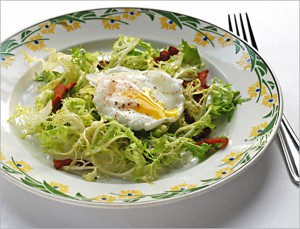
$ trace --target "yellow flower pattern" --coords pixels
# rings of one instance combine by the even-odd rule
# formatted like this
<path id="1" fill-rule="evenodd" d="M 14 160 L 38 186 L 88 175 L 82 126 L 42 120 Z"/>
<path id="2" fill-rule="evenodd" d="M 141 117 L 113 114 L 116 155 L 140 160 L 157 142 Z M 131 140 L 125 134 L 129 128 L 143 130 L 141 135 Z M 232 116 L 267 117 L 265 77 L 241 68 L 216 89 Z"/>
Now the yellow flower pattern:
<path id="1" fill-rule="evenodd" d="M 134 21 L 137 17 L 141 15 L 138 11 L 139 10 L 133 9 L 125 9 L 124 11 L 123 18 L 127 20 Z"/>
<path id="2" fill-rule="evenodd" d="M 1 156 L 1 161 L 4 161 L 5 160 L 5 156 L 4 156 L 3 152 L 0 152 Z"/>
<path id="3" fill-rule="evenodd" d="M 233 44 L 234 40 L 234 39 L 230 34 L 226 33 L 222 36 L 224 37 L 219 37 L 218 41 L 222 46 L 223 47 L 228 46 Z"/>
<path id="4" fill-rule="evenodd" d="M 201 33 L 197 32 L 193 41 L 200 45 L 204 47 L 211 42 L 209 40 L 213 41 L 216 37 L 217 36 L 214 36 L 207 32 Z"/>
<path id="5" fill-rule="evenodd" d="M 249 87 L 248 88 L 248 93 L 250 97 L 250 98 L 254 98 L 258 96 L 258 95 L 260 91 L 260 95 L 262 95 L 262 96 L 268 93 L 267 92 L 265 85 L 261 85 L 261 86 L 260 88 L 260 84 L 261 83 L 257 82 L 255 83 Z"/>
<path id="6" fill-rule="evenodd" d="M 219 178 L 225 177 L 227 176 L 233 172 L 234 172 L 234 168 L 233 170 L 231 167 L 226 167 L 221 169 L 217 171 L 216 172 L 216 177 Z"/>
<path id="7" fill-rule="evenodd" d="M 263 105 L 271 108 L 273 105 L 273 104 L 277 104 L 278 100 L 278 96 L 277 94 L 273 94 L 272 96 L 270 95 L 266 95 L 263 99 L 262 103 Z"/>
<path id="8" fill-rule="evenodd" d="M 64 193 L 68 193 L 69 191 L 69 190 L 68 186 L 52 181 L 49 185 L 53 187 L 55 189 L 59 191 Z"/>
<path id="9" fill-rule="evenodd" d="M 135 198 L 140 196 L 144 194 L 139 190 L 121 190 L 120 195 L 119 193 L 119 198 L 123 198 L 121 199 L 128 198 Z"/>
<path id="10" fill-rule="evenodd" d="M 67 31 L 68 32 L 76 30 L 79 28 L 81 28 L 80 23 L 80 22 L 72 20 L 65 20 L 59 23 L 61 23 L 61 24 Z"/>
<path id="11" fill-rule="evenodd" d="M 108 16 L 110 17 L 106 17 L 108 18 L 104 20 L 105 19 L 102 19 L 102 23 L 104 27 L 104 29 L 114 30 L 115 29 L 120 29 L 120 23 L 118 21 L 122 18 L 119 16 Z"/>
<path id="12" fill-rule="evenodd" d="M 193 188 L 197 187 L 197 185 L 191 184 L 183 183 L 178 185 L 177 185 L 170 188 L 172 191 L 182 191 Z"/>
<path id="13" fill-rule="evenodd" d="M 250 57 L 248 53 L 244 52 L 242 56 L 238 62 L 237 60 L 237 64 L 240 64 L 238 65 L 244 69 L 244 70 L 252 68 L 251 67 L 251 61 Z"/>
<path id="14" fill-rule="evenodd" d="M 20 169 L 25 173 L 26 173 L 32 170 L 31 166 L 22 160 L 20 161 L 15 161 L 15 165 L 13 162 L 13 161 L 6 162 L 12 167 L 12 168 L 17 170 Z"/>
<path id="15" fill-rule="evenodd" d="M 221 160 L 221 161 L 227 164 L 232 166 L 237 162 L 239 158 L 242 154 L 242 152 L 231 152 L 226 156 Z"/>
<path id="16" fill-rule="evenodd" d="M 41 29 L 41 33 L 44 34 L 50 34 L 54 33 L 54 32 L 56 25 L 52 23 L 48 22 L 46 22 L 39 25 L 39 26 Z"/>
<path id="17" fill-rule="evenodd" d="M 251 129 L 250 134 L 251 137 L 255 137 L 259 135 L 268 125 L 268 123 L 266 122 L 263 123 L 256 126 L 252 127 L 252 131 Z"/>
<path id="18" fill-rule="evenodd" d="M 30 38 L 29 41 L 32 41 L 26 44 L 26 46 L 32 50 L 35 51 L 36 51 L 40 50 L 46 46 L 47 45 L 45 45 L 43 40 L 39 40 L 43 38 L 42 37 L 40 34 L 38 34 L 35 36 Z"/>
<path id="19" fill-rule="evenodd" d="M 161 27 L 162 29 L 171 30 L 176 30 L 176 23 L 175 23 L 171 20 L 170 19 L 165 17 L 161 17 L 160 19 Z"/>
<path id="20" fill-rule="evenodd" d="M 10 56 L 3 56 L 5 57 L 1 57 L 1 67 L 6 68 L 6 69 L 10 66 L 13 64 L 11 63 L 15 60 Z"/>
<path id="21" fill-rule="evenodd" d="M 95 201 L 99 202 L 103 202 L 110 203 L 115 201 L 116 199 L 116 197 L 115 196 L 107 195 L 99 195 L 101 196 L 97 196 L 93 198 Z"/>

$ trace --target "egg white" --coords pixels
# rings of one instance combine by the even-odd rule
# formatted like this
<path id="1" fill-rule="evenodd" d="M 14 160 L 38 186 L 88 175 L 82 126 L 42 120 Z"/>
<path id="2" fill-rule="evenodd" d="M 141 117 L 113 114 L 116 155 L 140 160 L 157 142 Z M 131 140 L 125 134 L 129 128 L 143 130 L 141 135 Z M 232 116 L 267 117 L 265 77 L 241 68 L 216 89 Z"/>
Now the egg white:
<path id="1" fill-rule="evenodd" d="M 184 110 L 184 99 L 182 85 L 182 80 L 172 78 L 168 73 L 158 70 L 150 70 L 144 71 L 134 70 L 124 67 L 119 66 L 114 68 L 103 71 L 97 74 L 88 74 L 87 78 L 96 89 L 93 101 L 99 113 L 114 118 L 119 122 L 129 127 L 133 130 L 150 130 L 166 122 L 175 122 L 182 114 Z M 166 111 L 177 109 L 177 115 L 175 116 L 156 119 L 151 116 L 144 113 L 136 112 L 130 105 L 135 102 L 135 98 L 130 98 L 125 94 L 131 90 L 135 91 L 138 93 L 145 91 L 150 91 L 155 101 L 160 102 Z"/>

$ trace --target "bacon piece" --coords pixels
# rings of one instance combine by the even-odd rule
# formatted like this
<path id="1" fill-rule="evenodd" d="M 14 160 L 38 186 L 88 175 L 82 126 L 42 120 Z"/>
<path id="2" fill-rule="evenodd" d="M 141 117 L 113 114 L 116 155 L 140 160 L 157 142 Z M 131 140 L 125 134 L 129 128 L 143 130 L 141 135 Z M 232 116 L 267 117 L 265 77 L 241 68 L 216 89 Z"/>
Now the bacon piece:
<path id="1" fill-rule="evenodd" d="M 212 144 L 216 144 L 221 143 L 222 145 L 218 148 L 220 149 L 224 149 L 227 145 L 229 140 L 227 140 L 229 139 L 225 137 L 223 138 L 204 138 L 196 142 L 196 145 L 200 145 L 204 143 L 212 145 Z"/>
<path id="2" fill-rule="evenodd" d="M 69 91 L 73 89 L 73 87 L 78 83 L 76 82 L 71 82 L 71 84 L 70 82 L 68 86 L 67 84 L 67 90 Z"/>
<path id="3" fill-rule="evenodd" d="M 62 101 L 62 96 L 58 95 L 56 95 L 53 100 L 52 103 L 52 112 L 55 113 L 56 113 L 56 111 L 60 109 L 62 106 L 61 99 Z"/>
<path id="4" fill-rule="evenodd" d="M 175 47 L 173 46 L 169 46 L 168 51 L 169 52 L 171 56 L 178 54 L 179 50 Z"/>
<path id="5" fill-rule="evenodd" d="M 211 133 L 211 129 L 209 127 L 205 127 L 207 128 L 204 128 L 202 132 L 197 135 L 193 137 L 193 140 L 198 141 L 202 140 L 200 139 L 208 138 Z"/>
<path id="6" fill-rule="evenodd" d="M 160 52 L 159 60 L 164 61 L 166 61 L 170 59 L 170 54 L 168 50 L 164 50 Z"/>
<path id="7" fill-rule="evenodd" d="M 64 166 L 69 166 L 72 162 L 73 160 L 72 159 L 68 159 L 60 160 L 53 159 L 54 167 L 57 169 L 59 169 Z"/>
<path id="8" fill-rule="evenodd" d="M 154 58 L 154 60 L 157 64 L 160 61 L 165 61 L 169 60 L 171 56 L 178 54 L 179 50 L 175 47 L 173 46 L 169 46 L 167 50 L 163 50 L 161 51 L 159 56 Z"/>
<path id="9" fill-rule="evenodd" d="M 67 90 L 67 86 L 63 84 L 61 84 L 57 85 L 53 90 L 54 94 L 54 97 L 59 96 L 63 97 L 63 96 Z"/>
<path id="10" fill-rule="evenodd" d="M 208 75 L 209 70 L 208 72 L 208 70 L 204 70 L 204 71 L 197 73 L 196 79 L 197 78 L 199 79 L 201 84 L 200 89 L 201 90 L 205 89 L 209 87 L 207 84 L 206 79 Z M 182 85 L 183 85 L 184 88 L 190 83 L 193 81 L 188 81 L 184 80 Z"/>
<path id="11" fill-rule="evenodd" d="M 201 84 L 200 90 L 201 89 L 206 89 L 210 86 L 207 85 L 206 79 L 208 75 L 209 70 L 208 72 L 208 70 L 203 70 L 205 71 L 200 72 L 197 74 L 197 78 L 200 80 Z"/>
<path id="12" fill-rule="evenodd" d="M 72 89 L 76 84 L 78 82 L 72 82 L 67 85 L 62 84 L 58 84 L 53 90 L 54 94 L 54 97 L 52 103 L 52 112 L 54 113 L 61 108 L 62 104 L 61 103 L 62 99 L 68 91 L 72 90 Z"/>

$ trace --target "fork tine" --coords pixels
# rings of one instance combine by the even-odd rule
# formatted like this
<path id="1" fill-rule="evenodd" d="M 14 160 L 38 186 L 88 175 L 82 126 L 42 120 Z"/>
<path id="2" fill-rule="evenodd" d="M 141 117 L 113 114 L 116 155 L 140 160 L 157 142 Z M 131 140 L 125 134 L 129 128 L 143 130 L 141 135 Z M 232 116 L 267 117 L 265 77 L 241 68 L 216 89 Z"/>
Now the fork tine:
<path id="1" fill-rule="evenodd" d="M 228 17 L 229 29 L 230 32 L 233 32 L 231 21 L 230 15 L 228 13 Z"/>
<path id="2" fill-rule="evenodd" d="M 240 18 L 240 21 L 243 35 L 243 38 L 246 42 L 247 40 L 248 42 L 247 37 L 245 30 L 243 21 L 241 13 L 239 14 Z"/>
<path id="3" fill-rule="evenodd" d="M 252 46 L 257 50 L 258 50 L 258 48 L 255 40 L 253 31 L 251 27 L 250 21 L 247 13 L 246 12 L 247 25 L 248 25 L 250 37 Z"/>
<path id="4" fill-rule="evenodd" d="M 236 15 L 234 13 L 234 18 L 236 29 L 236 33 L 239 37 L 240 36 L 239 31 L 238 24 L 236 19 Z"/>

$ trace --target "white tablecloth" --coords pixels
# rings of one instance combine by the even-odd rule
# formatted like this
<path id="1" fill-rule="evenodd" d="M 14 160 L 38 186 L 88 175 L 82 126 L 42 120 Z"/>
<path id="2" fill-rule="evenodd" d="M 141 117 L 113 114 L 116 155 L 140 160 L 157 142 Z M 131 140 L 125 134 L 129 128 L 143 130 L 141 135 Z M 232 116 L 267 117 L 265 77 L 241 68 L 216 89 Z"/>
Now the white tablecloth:
<path id="1" fill-rule="evenodd" d="M 278 137 L 273 143 L 260 160 L 247 171 L 232 181 L 212 191 L 187 200 L 160 206 L 139 209 L 121 210 L 92 209 L 65 204 L 44 198 L 23 190 L 3 178 L 0 179 L 1 191 L 1 228 L 23 227 L 21 228 L 44 227 L 75 228 L 102 227 L 204 227 L 271 228 L 299 228 L 299 187 L 292 182 L 287 171 Z M 64 1 L 35 1 L 29 2 L 1 1 L 1 41 L 35 23 L 59 15 L 81 10 L 117 6 L 158 8 L 190 15 L 210 22 L 224 28 L 228 28 L 227 19 L 227 14 L 248 12 L 261 54 L 277 75 L 284 95 L 284 112 L 299 137 L 299 1 L 236 2 L 214 1 L 209 2 L 199 1 L 118 1 Z"/>

